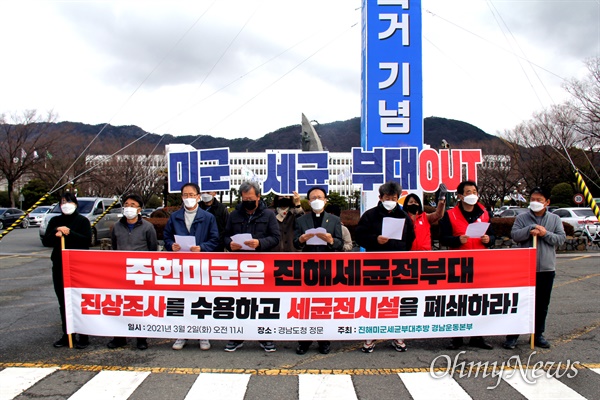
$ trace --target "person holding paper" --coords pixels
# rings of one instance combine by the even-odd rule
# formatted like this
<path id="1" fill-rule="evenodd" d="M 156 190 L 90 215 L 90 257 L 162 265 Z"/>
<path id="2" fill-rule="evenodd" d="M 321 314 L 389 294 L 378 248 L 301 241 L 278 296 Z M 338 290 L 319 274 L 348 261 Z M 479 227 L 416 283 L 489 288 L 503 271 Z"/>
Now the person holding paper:
<path id="1" fill-rule="evenodd" d="M 215 217 L 219 234 L 219 244 L 215 250 L 215 251 L 220 252 L 224 251 L 224 233 L 227 222 L 229 216 L 229 212 L 226 206 L 222 203 L 218 201 L 216 197 L 217 193 L 216 191 L 201 192 L 201 201 L 199 205 L 202 209 L 210 213 Z"/>
<path id="2" fill-rule="evenodd" d="M 280 241 L 280 233 L 278 223 L 275 215 L 260 198 L 260 189 L 258 183 L 253 182 L 243 182 L 238 189 L 242 200 L 230 214 L 225 230 L 224 239 L 226 249 L 230 251 L 258 251 L 262 252 L 273 251 Z M 243 346 L 243 341 L 231 340 L 226 344 L 225 351 L 233 352 Z M 275 344 L 271 341 L 261 341 L 260 345 L 267 353 L 276 351 Z M 241 243 L 237 240 L 245 234 L 246 236 Z"/>
<path id="3" fill-rule="evenodd" d="M 394 181 L 389 181 L 379 187 L 379 201 L 377 206 L 366 211 L 361 217 L 356 228 L 355 234 L 357 243 L 367 251 L 381 252 L 390 251 L 407 251 L 411 250 L 415 235 L 412 221 L 406 213 L 399 207 L 398 200 L 403 192 L 400 184 Z M 361 350 L 366 353 L 374 352 L 375 340 L 365 340 Z M 393 339 L 392 344 L 395 349 L 400 352 L 406 351 L 407 347 L 402 339 Z"/>
<path id="4" fill-rule="evenodd" d="M 561 219 L 555 214 L 548 212 L 547 208 L 550 204 L 550 191 L 537 187 L 530 191 L 530 212 L 517 215 L 511 231 L 511 237 L 522 248 L 533 247 L 533 238 L 537 236 L 536 273 L 535 309 L 534 345 L 543 348 L 551 348 L 550 344 L 543 336 L 553 284 L 556 272 L 556 248 L 565 242 L 566 236 Z M 512 349 L 516 347 L 519 335 L 508 335 L 503 345 L 505 349 Z"/>
<path id="5" fill-rule="evenodd" d="M 479 201 L 477 184 L 472 181 L 462 181 L 457 188 L 457 194 L 459 201 L 455 207 L 447 211 L 440 223 L 440 244 L 448 247 L 452 250 L 460 250 L 483 249 L 491 247 L 495 241 L 495 237 L 493 229 L 490 223 L 490 217 L 485 207 Z M 470 340 L 468 345 L 489 350 L 494 348 L 480 336 L 474 336 Z M 466 234 L 470 227 L 480 224 L 486 224 L 485 231 L 481 232 L 475 237 L 471 237 Z M 462 337 L 457 337 L 452 339 L 448 349 L 454 350 L 458 349 L 463 345 L 463 341 Z"/>
<path id="6" fill-rule="evenodd" d="M 342 251 L 343 241 L 341 222 L 340 218 L 324 211 L 327 200 L 327 195 L 324 189 L 320 187 L 313 187 L 307 191 L 307 198 L 310 202 L 312 212 L 301 217 L 297 220 L 295 232 L 294 246 L 304 252 L 325 252 Z M 300 355 L 306 354 L 313 341 L 299 341 L 296 353 Z M 318 353 L 327 354 L 330 352 L 330 341 L 318 341 Z"/>
<path id="7" fill-rule="evenodd" d="M 114 225 L 111 236 L 112 240 L 112 250 L 147 251 L 158 251 L 158 246 L 157 235 L 153 224 L 147 221 L 140 215 L 143 208 L 143 199 L 138 195 L 134 194 L 130 194 L 123 197 L 123 217 Z M 114 349 L 126 346 L 128 340 L 124 337 L 115 337 L 106 344 L 108 348 Z M 136 347 L 141 350 L 146 350 L 148 346 L 146 338 L 137 338 Z"/>
<path id="8" fill-rule="evenodd" d="M 172 214 L 167 222 L 163 232 L 163 237 L 166 251 L 212 252 L 216 250 L 219 243 L 219 235 L 216 221 L 213 215 L 201 209 L 198 204 L 200 200 L 200 189 L 198 185 L 194 183 L 185 183 L 181 189 L 181 194 L 183 202 L 183 207 Z M 194 245 L 182 247 L 182 243 L 178 243 L 176 237 L 187 237 L 194 237 Z M 175 350 L 180 350 L 186 345 L 186 339 L 177 339 L 172 347 Z M 200 339 L 200 350 L 209 350 L 211 346 L 209 340 Z"/>

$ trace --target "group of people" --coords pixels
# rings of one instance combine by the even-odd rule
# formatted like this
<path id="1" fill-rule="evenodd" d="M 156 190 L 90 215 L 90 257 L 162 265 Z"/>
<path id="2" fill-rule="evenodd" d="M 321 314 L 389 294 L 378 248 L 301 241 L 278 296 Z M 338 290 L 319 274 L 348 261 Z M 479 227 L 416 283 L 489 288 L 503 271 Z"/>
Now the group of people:
<path id="1" fill-rule="evenodd" d="M 230 214 L 226 206 L 217 200 L 215 192 L 202 192 L 196 183 L 186 183 L 181 189 L 183 207 L 171 215 L 163 231 L 164 246 L 167 251 L 182 251 L 182 244 L 176 241 L 179 236 L 192 236 L 195 244 L 184 250 L 195 252 L 246 251 L 275 252 L 323 252 L 350 251 L 354 246 L 348 230 L 341 222 L 339 207 L 327 204 L 327 192 L 321 187 L 315 186 L 308 190 L 306 196 L 312 212 L 305 212 L 302 207 L 300 195 L 294 191 L 293 196 L 277 195 L 270 209 L 261 198 L 259 185 L 254 182 L 243 182 L 239 189 L 241 201 Z M 356 227 L 355 238 L 357 245 L 372 252 L 423 251 L 432 250 L 431 225 L 439 221 L 440 231 L 440 244 L 452 250 L 486 249 L 494 245 L 495 237 L 491 223 L 482 237 L 468 237 L 466 233 L 469 223 L 490 221 L 490 215 L 479 201 L 477 185 L 474 181 L 463 181 L 457 187 L 457 205 L 446 212 L 444 195 L 437 199 L 437 206 L 434 212 L 425 214 L 421 200 L 416 194 L 408 194 L 402 208 L 399 203 L 403 188 L 398 183 L 391 181 L 379 186 L 379 204 L 363 213 Z M 565 234 L 560 218 L 546 210 L 550 203 L 549 192 L 535 187 L 530 193 L 530 212 L 517 215 L 512 231 L 512 238 L 522 247 L 532 247 L 533 237 L 538 237 L 535 324 L 535 345 L 544 348 L 551 347 L 543 335 L 555 272 L 555 248 L 564 242 Z M 67 191 L 60 199 L 62 214 L 51 219 L 43 239 L 44 245 L 54 247 L 52 254 L 54 288 L 59 302 L 62 324 L 63 336 L 54 343 L 55 347 L 69 346 L 66 332 L 64 290 L 62 274 L 61 237 L 65 238 L 65 249 L 88 249 L 91 238 L 90 221 L 77 213 L 77 198 Z M 123 218 L 115 224 L 112 233 L 112 248 L 116 250 L 143 251 L 154 251 L 159 248 L 154 226 L 141 217 L 143 202 L 140 196 L 131 194 L 123 197 Z M 386 237 L 382 235 L 384 218 L 404 219 L 403 231 L 400 239 Z M 469 345 L 485 349 L 493 347 L 481 336 L 470 338 Z M 75 335 L 75 348 L 85 348 L 90 344 L 87 335 Z M 106 345 L 110 348 L 118 348 L 127 345 L 126 337 L 115 337 Z M 225 347 L 224 351 L 233 352 L 243 346 L 243 340 L 230 340 Z M 502 346 L 514 350 L 519 336 L 510 334 Z M 392 346 L 399 352 L 407 351 L 407 344 L 400 338 L 392 340 Z M 307 354 L 312 341 L 299 341 L 296 354 Z M 363 342 L 362 352 L 373 353 L 376 337 Z M 260 345 L 267 353 L 276 351 L 275 342 L 261 340 Z M 318 341 L 318 352 L 328 354 L 331 349 L 330 341 Z M 187 344 L 187 339 L 177 339 L 171 347 L 175 350 L 181 350 Z M 463 346 L 463 338 L 453 338 L 448 348 L 457 349 Z M 145 338 L 137 338 L 137 348 L 143 350 L 149 348 Z M 210 340 L 202 339 L 198 341 L 201 350 L 210 350 Z M 250 234 L 250 238 L 241 243 L 236 238 L 240 234 Z M 314 233 L 314 228 L 323 228 Z"/>

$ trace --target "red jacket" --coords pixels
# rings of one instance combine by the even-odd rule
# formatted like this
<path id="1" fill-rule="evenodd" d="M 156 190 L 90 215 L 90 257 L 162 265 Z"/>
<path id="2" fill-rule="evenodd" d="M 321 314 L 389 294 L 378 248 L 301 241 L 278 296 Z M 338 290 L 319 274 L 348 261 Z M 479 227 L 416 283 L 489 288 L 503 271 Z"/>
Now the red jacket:
<path id="1" fill-rule="evenodd" d="M 424 251 L 432 249 L 431 242 L 431 237 L 430 224 L 428 220 L 426 212 L 421 213 L 416 215 L 414 223 L 415 239 L 412 245 L 411 251 Z"/>
<path id="2" fill-rule="evenodd" d="M 449 218 L 454 236 L 461 236 L 465 234 L 469 224 L 458 207 L 454 207 L 446 212 Z M 469 238 L 466 244 L 462 244 L 456 249 L 486 249 L 487 247 L 482 243 L 480 238 Z M 480 222 L 489 222 L 489 215 L 482 204 L 478 203 L 475 205 L 482 209 L 483 213 L 478 220 Z"/>

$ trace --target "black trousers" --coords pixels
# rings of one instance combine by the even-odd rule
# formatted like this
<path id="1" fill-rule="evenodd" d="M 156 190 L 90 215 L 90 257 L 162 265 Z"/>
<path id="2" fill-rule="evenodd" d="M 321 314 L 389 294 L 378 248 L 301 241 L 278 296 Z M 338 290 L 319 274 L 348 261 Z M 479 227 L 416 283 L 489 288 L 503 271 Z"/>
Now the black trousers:
<path id="1" fill-rule="evenodd" d="M 64 297 L 64 286 L 62 270 L 62 265 L 53 265 L 52 269 L 52 273 L 54 289 L 58 301 L 62 325 L 62 331 L 64 335 L 67 332 L 66 325 L 65 298 Z"/>
<path id="2" fill-rule="evenodd" d="M 548 312 L 555 275 L 555 271 L 536 272 L 536 284 L 535 307 L 535 317 L 534 328 L 535 326 L 534 336 L 539 336 L 543 334 L 545 330 L 545 323 Z M 519 335 L 508 335 L 506 340 L 517 339 Z"/>

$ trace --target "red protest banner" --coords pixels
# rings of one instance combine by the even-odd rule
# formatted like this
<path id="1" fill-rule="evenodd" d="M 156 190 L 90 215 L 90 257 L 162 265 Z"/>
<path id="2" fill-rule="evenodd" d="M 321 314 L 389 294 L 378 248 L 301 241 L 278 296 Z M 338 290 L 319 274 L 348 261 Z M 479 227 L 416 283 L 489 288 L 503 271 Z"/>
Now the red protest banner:
<path id="1" fill-rule="evenodd" d="M 375 338 L 412 338 L 530 333 L 533 328 L 533 311 L 535 287 L 535 249 L 504 249 L 496 250 L 372 253 L 213 253 L 92 251 L 68 250 L 63 252 L 65 289 L 69 331 L 104 336 L 136 336 L 180 338 L 286 340 L 309 339 L 336 340 Z"/>

